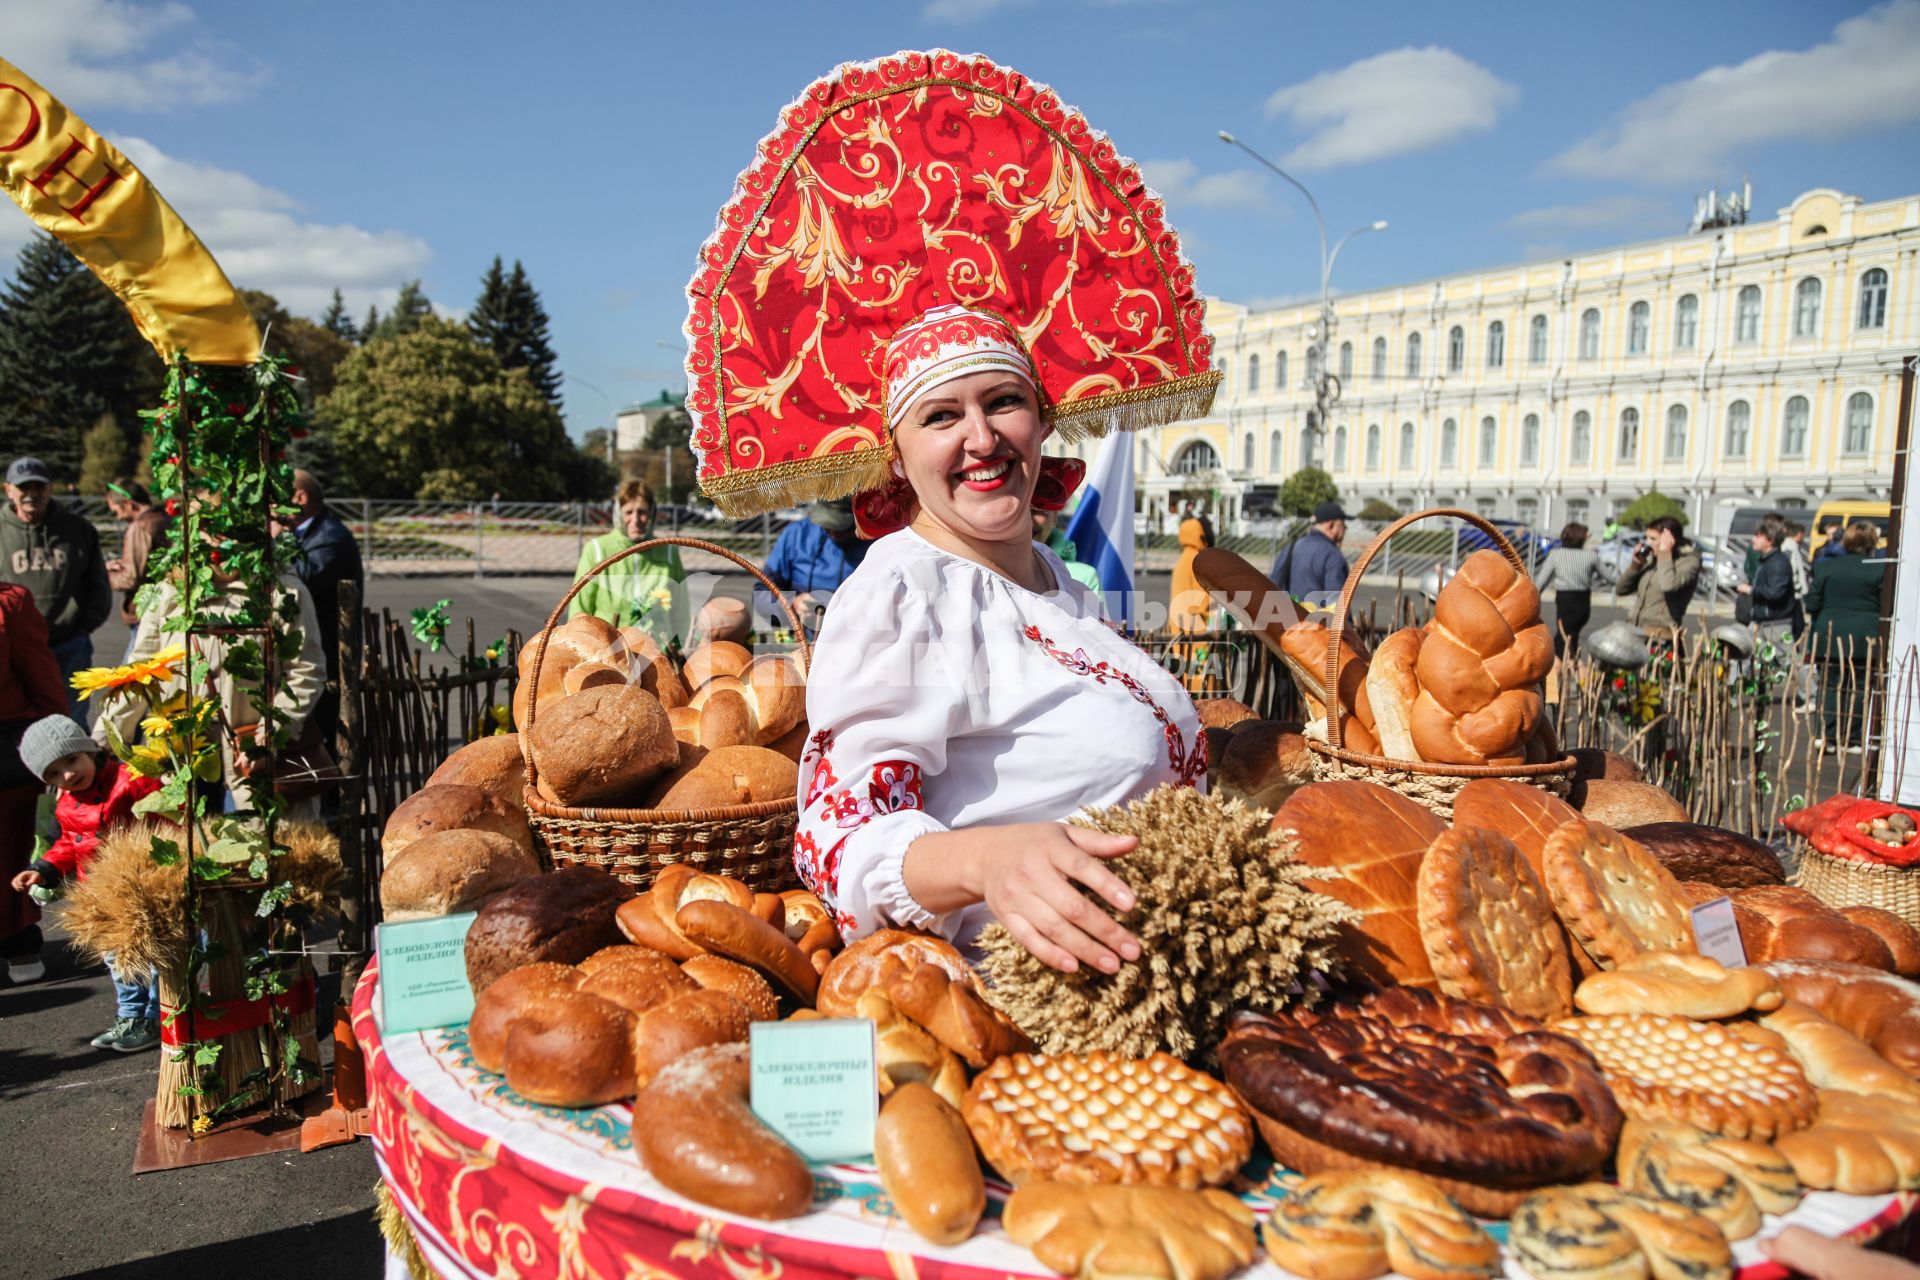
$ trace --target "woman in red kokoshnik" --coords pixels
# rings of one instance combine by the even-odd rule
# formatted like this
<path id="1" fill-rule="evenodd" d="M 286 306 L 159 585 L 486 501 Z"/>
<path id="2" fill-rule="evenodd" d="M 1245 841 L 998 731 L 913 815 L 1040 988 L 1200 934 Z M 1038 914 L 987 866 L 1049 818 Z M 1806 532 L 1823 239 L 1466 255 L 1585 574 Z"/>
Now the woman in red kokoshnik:
<path id="1" fill-rule="evenodd" d="M 1043 456 L 1046 442 L 1167 424 L 1207 412 L 1218 380 L 1191 270 L 1137 168 L 1048 89 L 985 59 L 936 51 L 842 66 L 790 106 L 739 182 L 690 286 L 689 402 L 703 489 L 733 516 L 851 492 L 862 536 L 879 539 L 830 604 L 813 654 L 795 857 L 802 878 L 829 903 L 849 939 L 889 925 L 931 929 L 965 947 L 995 918 L 1047 964 L 1115 970 L 1139 945 L 1103 908 L 1130 909 L 1132 895 L 1101 861 L 1130 850 L 1134 840 L 1064 825 L 1081 808 L 1120 804 L 1166 782 L 1205 788 L 1206 745 L 1186 690 L 1107 622 L 1099 596 L 1074 582 L 1054 552 L 1032 541 L 1031 508 L 1062 509 L 1085 471 L 1078 459 Z"/>

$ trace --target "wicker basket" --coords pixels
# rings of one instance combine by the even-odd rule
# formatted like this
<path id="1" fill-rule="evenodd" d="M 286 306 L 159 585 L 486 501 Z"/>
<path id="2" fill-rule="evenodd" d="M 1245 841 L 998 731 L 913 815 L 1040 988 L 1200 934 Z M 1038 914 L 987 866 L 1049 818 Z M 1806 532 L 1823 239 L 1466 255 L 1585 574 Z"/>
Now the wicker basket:
<path id="1" fill-rule="evenodd" d="M 1901 867 L 1826 854 L 1807 845 L 1800 852 L 1798 868 L 1790 881 L 1833 907 L 1868 906 L 1888 910 L 1920 929 L 1920 867 Z"/>
<path id="2" fill-rule="evenodd" d="M 1545 763 L 1508 765 L 1467 765 L 1401 760 L 1350 750 L 1342 745 L 1338 697 L 1339 650 L 1355 594 L 1369 564 L 1395 534 L 1415 521 L 1437 516 L 1462 519 L 1488 535 L 1517 571 L 1526 574 L 1525 564 L 1515 549 L 1493 525 L 1475 514 L 1458 509 L 1436 508 L 1404 515 L 1382 530 L 1356 561 L 1347 579 L 1328 630 L 1326 684 L 1331 700 L 1327 721 L 1327 741 L 1308 740 L 1316 775 L 1322 780 L 1362 780 L 1385 786 L 1425 806 L 1451 823 L 1455 796 L 1470 781 L 1482 778 L 1500 778 L 1531 784 L 1563 799 L 1569 794 L 1577 763 L 1571 755 Z"/>
<path id="3" fill-rule="evenodd" d="M 554 865 L 587 865 L 601 868 L 644 891 L 664 867 L 684 862 L 705 873 L 730 875 L 762 893 L 799 887 L 793 860 L 793 840 L 798 822 L 797 797 L 744 805 L 688 811 L 561 806 L 546 799 L 537 791 L 538 765 L 532 746 L 532 731 L 538 716 L 538 703 L 529 699 L 528 722 L 519 738 L 526 766 L 525 800 L 530 822 Z M 572 600 L 585 584 L 626 558 L 657 546 L 676 545 L 724 557 L 751 573 L 779 603 L 798 638 L 798 655 L 803 671 L 810 666 L 810 649 L 799 617 L 786 597 L 758 568 L 730 550 L 702 540 L 673 536 L 640 543 L 614 554 L 579 579 L 552 611 L 540 639 L 531 676 L 536 689 L 550 636 Z"/>

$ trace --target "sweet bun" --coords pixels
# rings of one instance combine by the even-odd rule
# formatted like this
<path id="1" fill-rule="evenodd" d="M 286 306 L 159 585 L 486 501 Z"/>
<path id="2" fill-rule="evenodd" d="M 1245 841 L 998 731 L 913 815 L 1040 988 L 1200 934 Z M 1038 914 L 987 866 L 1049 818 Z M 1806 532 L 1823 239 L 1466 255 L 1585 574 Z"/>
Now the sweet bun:
<path id="1" fill-rule="evenodd" d="M 1598 779 L 1575 784 L 1574 806 L 1588 819 L 1619 829 L 1652 824 L 1689 823 L 1692 817 L 1681 804 L 1663 789 L 1648 783 L 1608 779 Z"/>
<path id="2" fill-rule="evenodd" d="M 395 923 L 478 910 L 507 888 L 540 874 L 540 867 L 531 854 L 506 836 L 485 830 L 456 829 L 436 832 L 407 844 L 398 854 L 388 859 L 379 883 L 383 919 Z"/>
<path id="3" fill-rule="evenodd" d="M 643 1012 L 633 1019 L 631 1037 L 632 1068 L 639 1088 L 645 1089 L 656 1074 L 698 1048 L 746 1041 L 752 1019 L 747 1007 L 726 992 L 703 987 L 674 997 Z"/>
<path id="4" fill-rule="evenodd" d="M 813 1002 L 820 977 L 808 958 L 785 933 L 747 910 L 726 902 L 705 900 L 686 903 L 676 914 L 675 922 L 684 936 L 707 951 L 746 964 L 764 976 L 786 994 L 802 1002 Z"/>
<path id="5" fill-rule="evenodd" d="M 1277 810 L 1301 787 L 1314 781 L 1313 757 L 1302 734 L 1276 721 L 1253 720 L 1239 723 L 1221 754 L 1213 758 L 1217 763 L 1215 786 L 1224 798 L 1241 800 L 1272 812 Z"/>
<path id="6" fill-rule="evenodd" d="M 536 961 L 550 961 L 571 965 L 622 939 L 614 921 L 617 907 L 631 896 L 627 886 L 596 869 L 575 865 L 527 880 L 502 892 L 479 911 L 465 938 L 465 958 L 469 984 L 477 996 L 505 972 Z"/>
<path id="7" fill-rule="evenodd" d="M 525 1013 L 559 992 L 577 990 L 583 981 L 583 974 L 573 966 L 550 962 L 534 962 L 508 971 L 478 994 L 467 1027 L 469 1046 L 476 1065 L 489 1072 L 499 1073 L 503 1070 L 506 1038 L 513 1024 Z"/>
<path id="8" fill-rule="evenodd" d="M 477 787 L 497 797 L 511 809 L 524 809 L 525 768 L 519 735 L 514 732 L 483 737 L 456 750 L 427 778 L 425 785 L 459 784 Z"/>
<path id="9" fill-rule="evenodd" d="M 1766 844 L 1732 831 L 1702 824 L 1676 821 L 1651 823 L 1623 828 L 1623 833 L 1639 842 L 1680 880 L 1700 882 L 1731 891 L 1765 885 L 1782 885 L 1786 879 L 1777 855 Z"/>
<path id="10" fill-rule="evenodd" d="M 630 966 L 649 969 L 666 968 L 678 968 L 678 964 L 669 957 L 650 948 L 626 943 L 618 943 L 601 948 L 577 963 L 576 967 L 582 974 L 590 976 L 609 968 Z"/>
<path id="11" fill-rule="evenodd" d="M 624 962 L 604 967 L 581 982 L 579 990 L 609 1001 L 636 1015 L 699 988 L 699 983 L 669 963 L 663 966 L 630 962 Z"/>
<path id="12" fill-rule="evenodd" d="M 752 662 L 753 656 L 749 650 L 740 644 L 722 640 L 715 640 L 698 646 L 687 655 L 681 673 L 689 688 L 697 693 L 701 687 L 717 676 L 739 676 Z"/>
<path id="13" fill-rule="evenodd" d="M 558 700 L 543 709 L 529 735 L 541 782 L 561 804 L 573 806 L 601 804 L 632 805 L 642 797 L 650 780 L 677 764 L 678 750 L 666 712 L 656 697 L 631 685 L 592 688 Z"/>
<path id="14" fill-rule="evenodd" d="M 739 1001 L 753 1021 L 773 1021 L 779 1017 L 778 998 L 765 978 L 748 966 L 716 955 L 693 956 L 680 967 L 684 975 L 701 988 L 723 992 Z"/>
<path id="15" fill-rule="evenodd" d="M 1495 551 L 1478 551 L 1467 557 L 1439 593 L 1414 666 L 1420 690 L 1409 720 L 1413 739 L 1422 760 L 1471 765 L 1524 761 L 1526 745 L 1545 709 L 1539 685 L 1553 662 L 1551 635 L 1539 617 L 1539 596 L 1530 579 Z"/>
<path id="16" fill-rule="evenodd" d="M 381 840 L 382 853 L 390 860 L 420 838 L 446 830 L 481 830 L 505 836 L 529 856 L 533 855 L 533 837 L 523 808 L 477 786 L 462 784 L 428 785 L 399 804 L 388 818 Z"/>
<path id="17" fill-rule="evenodd" d="M 656 783 L 646 797 L 647 808 L 675 811 L 716 808 L 790 799 L 797 794 L 798 765 L 792 759 L 764 747 L 749 745 L 712 747 L 701 757 L 677 768 Z"/>
<path id="18" fill-rule="evenodd" d="M 632 1015 L 616 1004 L 578 990 L 554 990 L 529 1005 L 508 1029 L 501 1064 L 508 1086 L 530 1102 L 567 1109 L 597 1106 L 634 1096 L 635 1084 L 631 1044 Z"/>

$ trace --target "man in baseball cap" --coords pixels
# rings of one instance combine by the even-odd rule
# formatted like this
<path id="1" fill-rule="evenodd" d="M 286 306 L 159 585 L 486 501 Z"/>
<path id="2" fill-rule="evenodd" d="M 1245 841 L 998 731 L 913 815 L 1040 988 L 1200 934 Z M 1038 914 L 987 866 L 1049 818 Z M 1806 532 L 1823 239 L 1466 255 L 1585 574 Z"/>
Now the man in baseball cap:
<path id="1" fill-rule="evenodd" d="M 1338 501 L 1328 501 L 1313 508 L 1311 528 L 1291 542 L 1278 556 L 1270 576 L 1278 586 L 1303 603 L 1325 606 L 1337 600 L 1348 576 L 1349 565 L 1340 547 L 1346 533 L 1348 517 Z"/>
<path id="2" fill-rule="evenodd" d="M 38 457 L 17 457 L 6 471 L 7 506 L 0 510 L 0 579 L 27 587 L 48 624 L 50 646 L 68 683 L 67 695 L 74 719 L 85 724 L 84 710 L 70 688 L 71 675 L 92 663 L 92 632 L 106 620 L 113 608 L 113 597 L 96 529 L 83 516 L 52 501 L 53 471 Z"/>

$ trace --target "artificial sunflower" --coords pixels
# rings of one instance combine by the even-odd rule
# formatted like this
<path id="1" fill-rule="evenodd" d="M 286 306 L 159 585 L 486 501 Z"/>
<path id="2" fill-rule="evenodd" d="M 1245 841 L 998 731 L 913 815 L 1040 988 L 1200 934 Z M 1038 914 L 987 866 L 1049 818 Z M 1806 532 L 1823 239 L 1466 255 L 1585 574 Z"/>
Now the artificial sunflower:
<path id="1" fill-rule="evenodd" d="M 176 645 L 146 660 L 115 667 L 95 667 L 75 673 L 70 683 L 84 701 L 97 691 L 115 692 L 132 687 L 149 686 L 172 678 L 176 673 L 176 666 L 186 658 L 184 645 Z"/>

